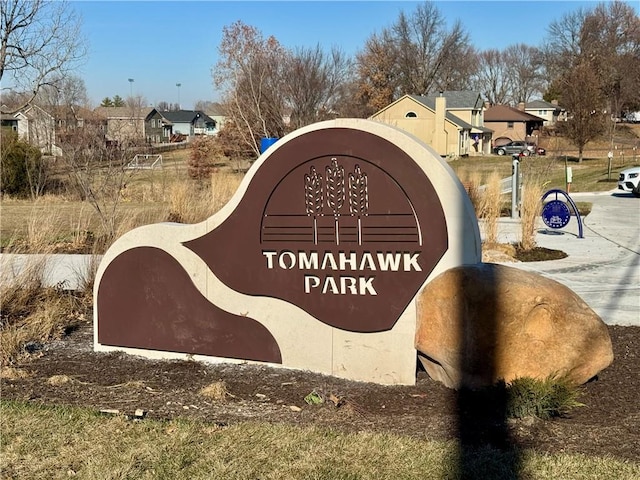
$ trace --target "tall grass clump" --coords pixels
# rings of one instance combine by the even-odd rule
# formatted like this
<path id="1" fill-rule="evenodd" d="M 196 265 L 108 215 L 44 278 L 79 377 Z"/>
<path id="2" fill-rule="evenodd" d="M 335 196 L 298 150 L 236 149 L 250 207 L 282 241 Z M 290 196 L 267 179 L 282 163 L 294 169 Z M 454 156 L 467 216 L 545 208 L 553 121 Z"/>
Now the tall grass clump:
<path id="1" fill-rule="evenodd" d="M 62 239 L 63 233 L 63 220 L 59 210 L 52 208 L 37 208 L 37 204 L 32 210 L 27 220 L 27 228 L 25 242 L 22 248 L 30 253 L 52 253 L 56 243 Z"/>
<path id="2" fill-rule="evenodd" d="M 77 287 L 76 294 L 79 299 L 88 306 L 92 305 L 93 299 L 93 290 L 97 272 L 102 256 L 95 251 L 91 254 L 85 255 L 83 263 L 74 272 Z"/>
<path id="3" fill-rule="evenodd" d="M 45 284 L 46 257 L 39 256 L 32 259 L 2 258 L 2 274 L 0 278 L 0 359 L 3 367 L 15 363 L 35 345 L 40 345 L 49 340 L 62 335 L 86 320 L 90 306 L 88 302 L 81 302 L 73 292 L 63 290 L 62 286 L 49 286 Z"/>
<path id="4" fill-rule="evenodd" d="M 498 172 L 495 170 L 489 174 L 483 193 L 480 209 L 484 234 L 484 242 L 489 245 L 494 245 L 498 243 L 498 221 L 500 217 L 502 204 L 501 197 L 501 179 Z"/>
<path id="5" fill-rule="evenodd" d="M 92 230 L 91 222 L 92 212 L 82 204 L 80 207 L 69 219 L 70 237 L 70 248 L 74 251 L 81 251 L 88 247 L 93 242 L 95 235 Z"/>
<path id="6" fill-rule="evenodd" d="M 544 419 L 566 415 L 573 408 L 584 406 L 578 399 L 581 391 L 565 377 L 551 377 L 542 380 L 524 377 L 513 380 L 507 387 L 507 417 L 514 418 L 534 417 Z"/>
<path id="7" fill-rule="evenodd" d="M 521 216 L 521 235 L 520 248 L 524 251 L 530 251 L 536 247 L 536 222 L 541 214 L 542 207 L 541 198 L 543 191 L 542 183 L 535 177 L 528 177 L 523 184 L 522 191 Z"/>
<path id="8" fill-rule="evenodd" d="M 181 180 L 173 183 L 169 189 L 169 209 L 168 220 L 180 223 L 196 223 L 205 220 L 212 213 L 207 190 L 207 186 L 196 183 L 192 180 Z"/>
<path id="9" fill-rule="evenodd" d="M 231 198 L 238 188 L 243 178 L 243 174 L 225 171 L 214 171 L 211 176 L 211 207 L 214 213 L 222 208 Z"/>
<path id="10" fill-rule="evenodd" d="M 482 213 L 482 199 L 483 197 L 481 189 L 482 181 L 482 174 L 478 171 L 473 171 L 469 172 L 464 168 L 461 173 L 460 179 L 465 189 L 474 208 L 477 217 L 479 218 Z"/>
<path id="11" fill-rule="evenodd" d="M 230 199 L 237 189 L 242 179 L 242 174 L 224 171 L 212 171 L 209 185 L 196 183 L 192 180 L 186 180 L 175 182 L 171 185 L 169 192 L 169 212 L 168 217 L 169 221 L 184 223 L 195 223 L 203 221 L 223 207 Z"/>

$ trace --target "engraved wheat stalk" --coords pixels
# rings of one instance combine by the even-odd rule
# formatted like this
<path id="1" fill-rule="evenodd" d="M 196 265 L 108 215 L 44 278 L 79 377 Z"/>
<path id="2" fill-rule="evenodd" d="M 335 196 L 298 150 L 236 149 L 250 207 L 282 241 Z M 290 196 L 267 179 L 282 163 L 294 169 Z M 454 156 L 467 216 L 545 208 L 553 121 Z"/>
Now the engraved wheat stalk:
<path id="1" fill-rule="evenodd" d="M 368 215 L 368 190 L 367 175 L 361 171 L 359 165 L 355 165 L 354 172 L 349 173 L 349 206 L 351 215 L 357 216 L 358 232 L 358 244 L 362 246 L 362 232 L 361 217 Z"/>
<path id="2" fill-rule="evenodd" d="M 305 205 L 307 215 L 313 217 L 313 236 L 314 244 L 318 244 L 317 225 L 317 216 L 321 215 L 322 212 L 323 202 L 322 177 L 317 172 L 313 165 L 310 169 L 310 173 L 304 175 Z"/>
<path id="3" fill-rule="evenodd" d="M 333 213 L 335 221 L 335 226 L 336 244 L 339 244 L 339 226 L 338 224 L 339 212 L 344 204 L 345 194 L 345 178 L 344 167 L 338 165 L 336 158 L 332 158 L 330 165 L 326 167 L 326 184 L 327 204 Z"/>

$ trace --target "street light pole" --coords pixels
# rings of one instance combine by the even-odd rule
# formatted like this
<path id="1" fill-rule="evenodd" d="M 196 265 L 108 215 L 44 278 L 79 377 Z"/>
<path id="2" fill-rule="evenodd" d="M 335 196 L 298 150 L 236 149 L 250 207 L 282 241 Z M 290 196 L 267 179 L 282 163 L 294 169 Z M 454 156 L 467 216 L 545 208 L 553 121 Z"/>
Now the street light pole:
<path id="1" fill-rule="evenodd" d="M 179 111 L 181 109 L 180 100 L 180 91 L 181 83 L 176 83 L 176 85 L 178 89 L 178 107 Z"/>
<path id="2" fill-rule="evenodd" d="M 134 96 L 132 94 L 132 85 L 134 81 L 134 79 L 133 78 L 129 78 L 128 80 L 130 84 L 130 97 Z"/>

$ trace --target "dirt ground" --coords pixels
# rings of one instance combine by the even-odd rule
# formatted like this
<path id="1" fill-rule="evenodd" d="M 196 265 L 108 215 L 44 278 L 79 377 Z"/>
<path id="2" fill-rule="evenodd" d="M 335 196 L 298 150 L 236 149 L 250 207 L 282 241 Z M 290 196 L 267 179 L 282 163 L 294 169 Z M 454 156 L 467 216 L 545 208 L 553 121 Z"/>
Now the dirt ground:
<path id="1" fill-rule="evenodd" d="M 1 394 L 3 399 L 14 399 L 49 405 L 68 405 L 115 410 L 126 415 L 134 415 L 137 409 L 144 410 L 146 418 L 166 419 L 187 418 L 223 425 L 249 420 L 307 425 L 312 424 L 351 431 L 372 430 L 429 439 L 466 439 L 476 443 L 490 443 L 511 449 L 530 448 L 545 452 L 573 452 L 591 455 L 610 455 L 640 463 L 640 327 L 609 326 L 615 357 L 614 363 L 584 387 L 580 399 L 585 406 L 573 410 L 565 417 L 545 421 L 528 419 L 506 421 L 494 404 L 485 409 L 472 408 L 455 392 L 430 379 L 424 371 L 418 370 L 416 386 L 387 386 L 347 381 L 312 373 L 245 364 L 239 365 L 224 364 L 212 365 L 191 361 L 154 361 L 117 353 L 95 353 L 92 349 L 92 325 L 86 324 L 62 339 L 43 345 L 28 345 L 32 353 L 16 368 L 29 374 L 26 378 L 2 379 Z M 228 394 L 224 400 L 215 400 L 200 393 L 205 386 L 224 381 Z M 325 403 L 309 405 L 304 398 L 314 391 Z"/>

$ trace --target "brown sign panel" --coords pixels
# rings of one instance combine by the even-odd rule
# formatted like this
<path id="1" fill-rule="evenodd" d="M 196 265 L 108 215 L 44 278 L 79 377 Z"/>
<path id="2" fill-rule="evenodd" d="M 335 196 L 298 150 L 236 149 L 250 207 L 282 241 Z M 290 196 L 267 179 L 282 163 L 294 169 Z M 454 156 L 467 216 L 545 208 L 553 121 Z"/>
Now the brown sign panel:
<path id="1" fill-rule="evenodd" d="M 172 257 L 161 249 L 149 247 L 137 247 L 121 253 L 107 267 L 100 282 L 97 299 L 97 309 L 99 313 L 98 341 L 103 345 L 137 348 L 277 363 L 281 363 L 281 354 L 276 341 L 267 329 L 257 321 L 247 317 L 228 313 L 210 303 L 195 287 L 184 268 Z"/>
<path id="2" fill-rule="evenodd" d="M 232 289 L 244 294 L 277 298 L 294 304 L 325 324 L 352 332 L 377 332 L 391 329 L 448 248 L 448 233 L 442 205 L 430 180 L 412 158 L 394 144 L 381 137 L 361 130 L 335 128 L 308 132 L 277 146 L 255 173 L 240 203 L 223 223 L 202 237 L 183 243 L 204 260 L 215 276 Z"/>

